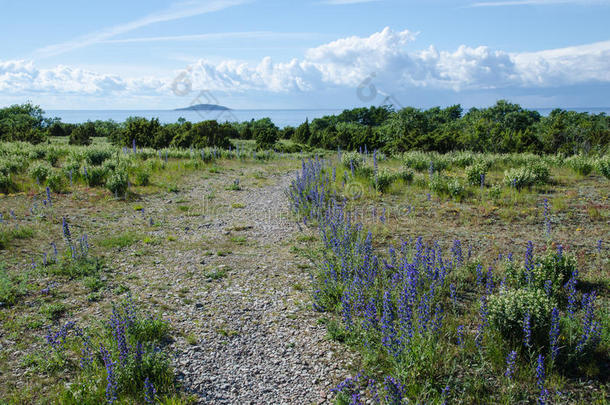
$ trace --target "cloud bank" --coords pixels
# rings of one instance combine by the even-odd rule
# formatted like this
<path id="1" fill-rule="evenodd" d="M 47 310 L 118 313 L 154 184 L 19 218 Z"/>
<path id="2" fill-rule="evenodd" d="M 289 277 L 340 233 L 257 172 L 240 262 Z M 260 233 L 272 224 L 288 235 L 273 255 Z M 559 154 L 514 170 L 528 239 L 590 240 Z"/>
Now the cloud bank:
<path id="1" fill-rule="evenodd" d="M 173 72 L 164 77 L 125 77 L 60 65 L 47 69 L 37 68 L 33 61 L 0 61 L 0 92 L 11 95 L 78 94 L 85 96 L 157 96 L 172 95 L 176 77 L 187 80 L 193 89 L 204 89 L 243 94 L 249 91 L 290 94 L 299 94 L 345 88 L 354 89 L 367 78 L 374 77 L 378 87 L 395 91 L 411 89 L 455 92 L 485 90 L 520 89 L 550 89 L 564 86 L 610 84 L 610 41 L 557 49 L 525 53 L 511 53 L 483 46 L 473 47 L 463 45 L 452 51 L 439 50 L 432 46 L 426 49 L 410 50 L 416 41 L 417 34 L 407 30 L 399 31 L 386 28 L 367 37 L 347 37 L 307 50 L 303 56 L 286 62 L 275 62 L 267 56 L 255 64 L 231 59 L 216 64 L 202 58 L 182 72 Z"/>

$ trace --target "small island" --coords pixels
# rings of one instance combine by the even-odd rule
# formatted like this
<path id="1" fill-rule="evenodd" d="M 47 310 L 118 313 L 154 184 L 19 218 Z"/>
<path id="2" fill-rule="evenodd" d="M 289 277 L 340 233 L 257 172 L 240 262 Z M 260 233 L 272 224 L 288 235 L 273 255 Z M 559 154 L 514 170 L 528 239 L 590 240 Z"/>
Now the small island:
<path id="1" fill-rule="evenodd" d="M 195 111 L 208 110 L 206 111 L 213 110 L 230 110 L 230 108 L 224 106 L 212 104 L 197 104 L 195 105 L 194 105 L 182 108 L 175 109 L 174 111 Z"/>

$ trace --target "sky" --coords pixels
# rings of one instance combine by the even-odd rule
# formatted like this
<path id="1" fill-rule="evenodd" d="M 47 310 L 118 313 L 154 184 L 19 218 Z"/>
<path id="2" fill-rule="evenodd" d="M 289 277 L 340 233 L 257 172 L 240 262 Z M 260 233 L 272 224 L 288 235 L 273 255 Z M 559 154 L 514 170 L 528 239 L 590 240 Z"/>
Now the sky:
<path id="1" fill-rule="evenodd" d="M 260 0 L 116 1 L 42 1 L 0 0 L 0 106 L 30 101 L 46 109 L 171 109 L 199 103 L 221 104 L 236 109 L 325 109 L 388 104 L 424 108 L 460 103 L 465 107 L 489 105 L 502 98 L 533 108 L 609 107 L 610 103 L 610 0 Z"/>

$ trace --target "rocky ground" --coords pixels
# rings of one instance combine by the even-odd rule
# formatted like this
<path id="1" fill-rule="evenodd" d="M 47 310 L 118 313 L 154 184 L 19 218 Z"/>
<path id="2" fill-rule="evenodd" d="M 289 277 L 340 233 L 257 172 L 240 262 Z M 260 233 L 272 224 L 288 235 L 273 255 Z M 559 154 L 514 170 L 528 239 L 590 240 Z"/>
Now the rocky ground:
<path id="1" fill-rule="evenodd" d="M 270 175 L 263 186 L 253 187 L 246 184 L 239 190 L 223 190 L 219 185 L 211 202 L 208 198 L 215 184 L 208 181 L 194 182 L 187 192 L 178 194 L 169 199 L 154 196 L 143 201 L 147 216 L 164 219 L 155 232 L 161 237 L 176 235 L 177 242 L 155 246 L 149 253 L 136 258 L 132 253 L 117 261 L 119 270 L 137 276 L 143 281 L 141 299 L 162 302 L 167 308 L 163 316 L 170 319 L 179 336 L 173 344 L 176 370 L 185 390 L 196 395 L 201 403 L 222 404 L 246 404 L 253 403 L 294 404 L 325 403 L 329 399 L 332 386 L 348 375 L 349 356 L 345 356 L 345 348 L 327 339 L 325 326 L 318 322 L 318 317 L 311 309 L 308 264 L 291 252 L 292 243 L 301 232 L 288 211 L 288 203 L 285 192 L 295 172 Z M 175 206 L 182 203 L 190 206 L 185 215 L 175 215 Z"/>

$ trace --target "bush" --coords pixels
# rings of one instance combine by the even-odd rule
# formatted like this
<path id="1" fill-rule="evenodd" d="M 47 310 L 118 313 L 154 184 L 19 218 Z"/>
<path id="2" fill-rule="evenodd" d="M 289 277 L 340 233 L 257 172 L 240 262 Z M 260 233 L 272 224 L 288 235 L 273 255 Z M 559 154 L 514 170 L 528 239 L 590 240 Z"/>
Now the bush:
<path id="1" fill-rule="evenodd" d="M 66 176 L 69 176 L 71 171 L 73 178 L 77 176 L 78 176 L 80 167 L 81 166 L 79 161 L 73 159 L 69 159 L 71 160 L 66 161 L 62 167 L 62 169 Z"/>
<path id="2" fill-rule="evenodd" d="M 544 163 L 538 162 L 531 165 L 531 171 L 534 183 L 541 185 L 547 183 L 550 177 L 550 172 L 548 166 Z"/>
<path id="3" fill-rule="evenodd" d="M 8 193 L 12 190 L 14 185 L 10 176 L 0 172 L 0 193 Z"/>
<path id="4" fill-rule="evenodd" d="M 89 187 L 103 186 L 106 182 L 107 170 L 102 167 L 92 167 L 88 168 L 84 168 L 85 173 L 84 177 Z"/>
<path id="5" fill-rule="evenodd" d="M 86 151 L 85 157 L 87 162 L 91 165 L 97 166 L 101 165 L 105 160 L 110 158 L 112 155 L 111 150 L 92 148 Z"/>
<path id="6" fill-rule="evenodd" d="M 429 189 L 434 192 L 440 195 L 449 193 L 448 187 L 448 183 L 447 178 L 437 173 L 435 173 L 429 181 Z"/>
<path id="7" fill-rule="evenodd" d="M 516 289 L 506 289 L 502 290 L 498 293 L 489 296 L 488 307 L 490 324 L 498 330 L 502 336 L 514 345 L 523 341 L 524 337 L 523 329 L 525 316 L 529 313 L 530 319 L 531 342 L 540 346 L 545 345 L 548 340 L 548 334 L 551 312 L 553 307 L 553 303 L 549 297 L 541 289 L 520 288 Z"/>
<path id="8" fill-rule="evenodd" d="M 396 174 L 391 172 L 386 169 L 383 169 L 378 172 L 376 178 L 372 181 L 374 181 L 374 185 L 379 192 L 385 192 L 398 177 Z"/>
<path id="9" fill-rule="evenodd" d="M 58 162 L 60 157 L 60 152 L 53 148 L 51 148 L 46 151 L 45 156 L 46 161 L 53 166 L 56 166 Z"/>
<path id="10" fill-rule="evenodd" d="M 604 157 L 600 157 L 597 161 L 597 166 L 598 170 L 606 179 L 610 179 L 610 156 L 602 156 Z"/>
<path id="11" fill-rule="evenodd" d="M 136 171 L 136 184 L 142 186 L 146 186 L 150 184 L 150 177 L 151 175 L 149 171 L 143 169 L 139 169 L 141 170 Z"/>
<path id="12" fill-rule="evenodd" d="M 47 179 L 47 184 L 51 190 L 56 193 L 60 193 L 66 191 L 67 185 L 67 180 L 63 173 L 55 171 L 49 175 Z"/>
<path id="13" fill-rule="evenodd" d="M 449 181 L 447 185 L 447 187 L 449 195 L 455 199 L 459 199 L 463 198 L 466 194 L 466 190 L 465 188 L 459 180 L 460 179 L 454 179 L 450 181 Z"/>
<path id="14" fill-rule="evenodd" d="M 519 168 L 515 168 L 505 171 L 504 176 L 504 181 L 507 186 L 516 188 L 520 190 L 525 187 L 531 187 L 535 182 L 534 177 L 532 171 L 528 168 L 523 167 Z"/>
<path id="15" fill-rule="evenodd" d="M 498 200 L 501 196 L 502 192 L 502 188 L 501 185 L 497 184 L 491 187 L 488 192 L 489 193 L 489 197 L 493 199 L 494 200 Z"/>
<path id="16" fill-rule="evenodd" d="M 420 172 L 428 170 L 430 165 L 430 158 L 425 154 L 421 152 L 413 151 L 415 152 L 408 152 L 403 155 L 403 165 L 408 168 L 410 168 L 416 171 Z"/>
<path id="17" fill-rule="evenodd" d="M 346 152 L 342 154 L 341 159 L 342 165 L 348 169 L 353 169 L 355 171 L 361 168 L 364 164 L 364 157 L 360 153 L 356 152 Z"/>
<path id="18" fill-rule="evenodd" d="M 14 156 L 9 156 L 0 160 L 0 173 L 5 174 L 3 175 L 8 175 L 12 173 L 17 173 L 21 171 L 26 167 L 28 162 L 22 156 L 18 156 L 12 155 Z"/>
<path id="19" fill-rule="evenodd" d="M 401 179 L 407 183 L 409 183 L 413 181 L 414 175 L 414 171 L 411 169 L 407 168 L 403 168 L 400 173 L 399 175 Z"/>
<path id="20" fill-rule="evenodd" d="M 128 186 L 128 175 L 126 170 L 122 168 L 117 168 L 112 174 L 106 183 L 106 187 L 116 196 L 124 196 L 127 190 Z"/>
<path id="21" fill-rule="evenodd" d="M 581 155 L 575 155 L 565 160 L 567 161 L 564 162 L 578 174 L 582 176 L 586 176 L 590 174 L 593 169 L 593 163 L 591 159 L 585 156 Z"/>
<path id="22" fill-rule="evenodd" d="M 91 122 L 89 121 L 76 127 L 70 134 L 69 140 L 69 144 L 74 145 L 90 145 L 92 141 L 91 137 L 92 138 L 97 136 L 96 126 Z"/>
<path id="23" fill-rule="evenodd" d="M 467 181 L 469 185 L 479 186 L 481 183 L 481 177 L 487 174 L 488 168 L 487 164 L 480 163 L 476 163 L 467 167 L 465 170 Z"/>
<path id="24" fill-rule="evenodd" d="M 534 259 L 531 270 L 528 271 L 523 265 L 519 265 L 513 262 L 507 262 L 505 269 L 506 278 L 508 283 L 516 287 L 531 287 L 543 290 L 550 288 L 550 296 L 560 299 L 563 293 L 563 287 L 577 269 L 577 265 L 575 257 L 566 253 L 561 254 L 553 252 L 549 252 L 545 255 Z M 550 281 L 550 286 L 545 285 Z"/>
<path id="25" fill-rule="evenodd" d="M 38 163 L 30 168 L 30 176 L 40 184 L 44 183 L 44 182 L 51 172 L 51 168 L 48 164 L 44 163 Z"/>

